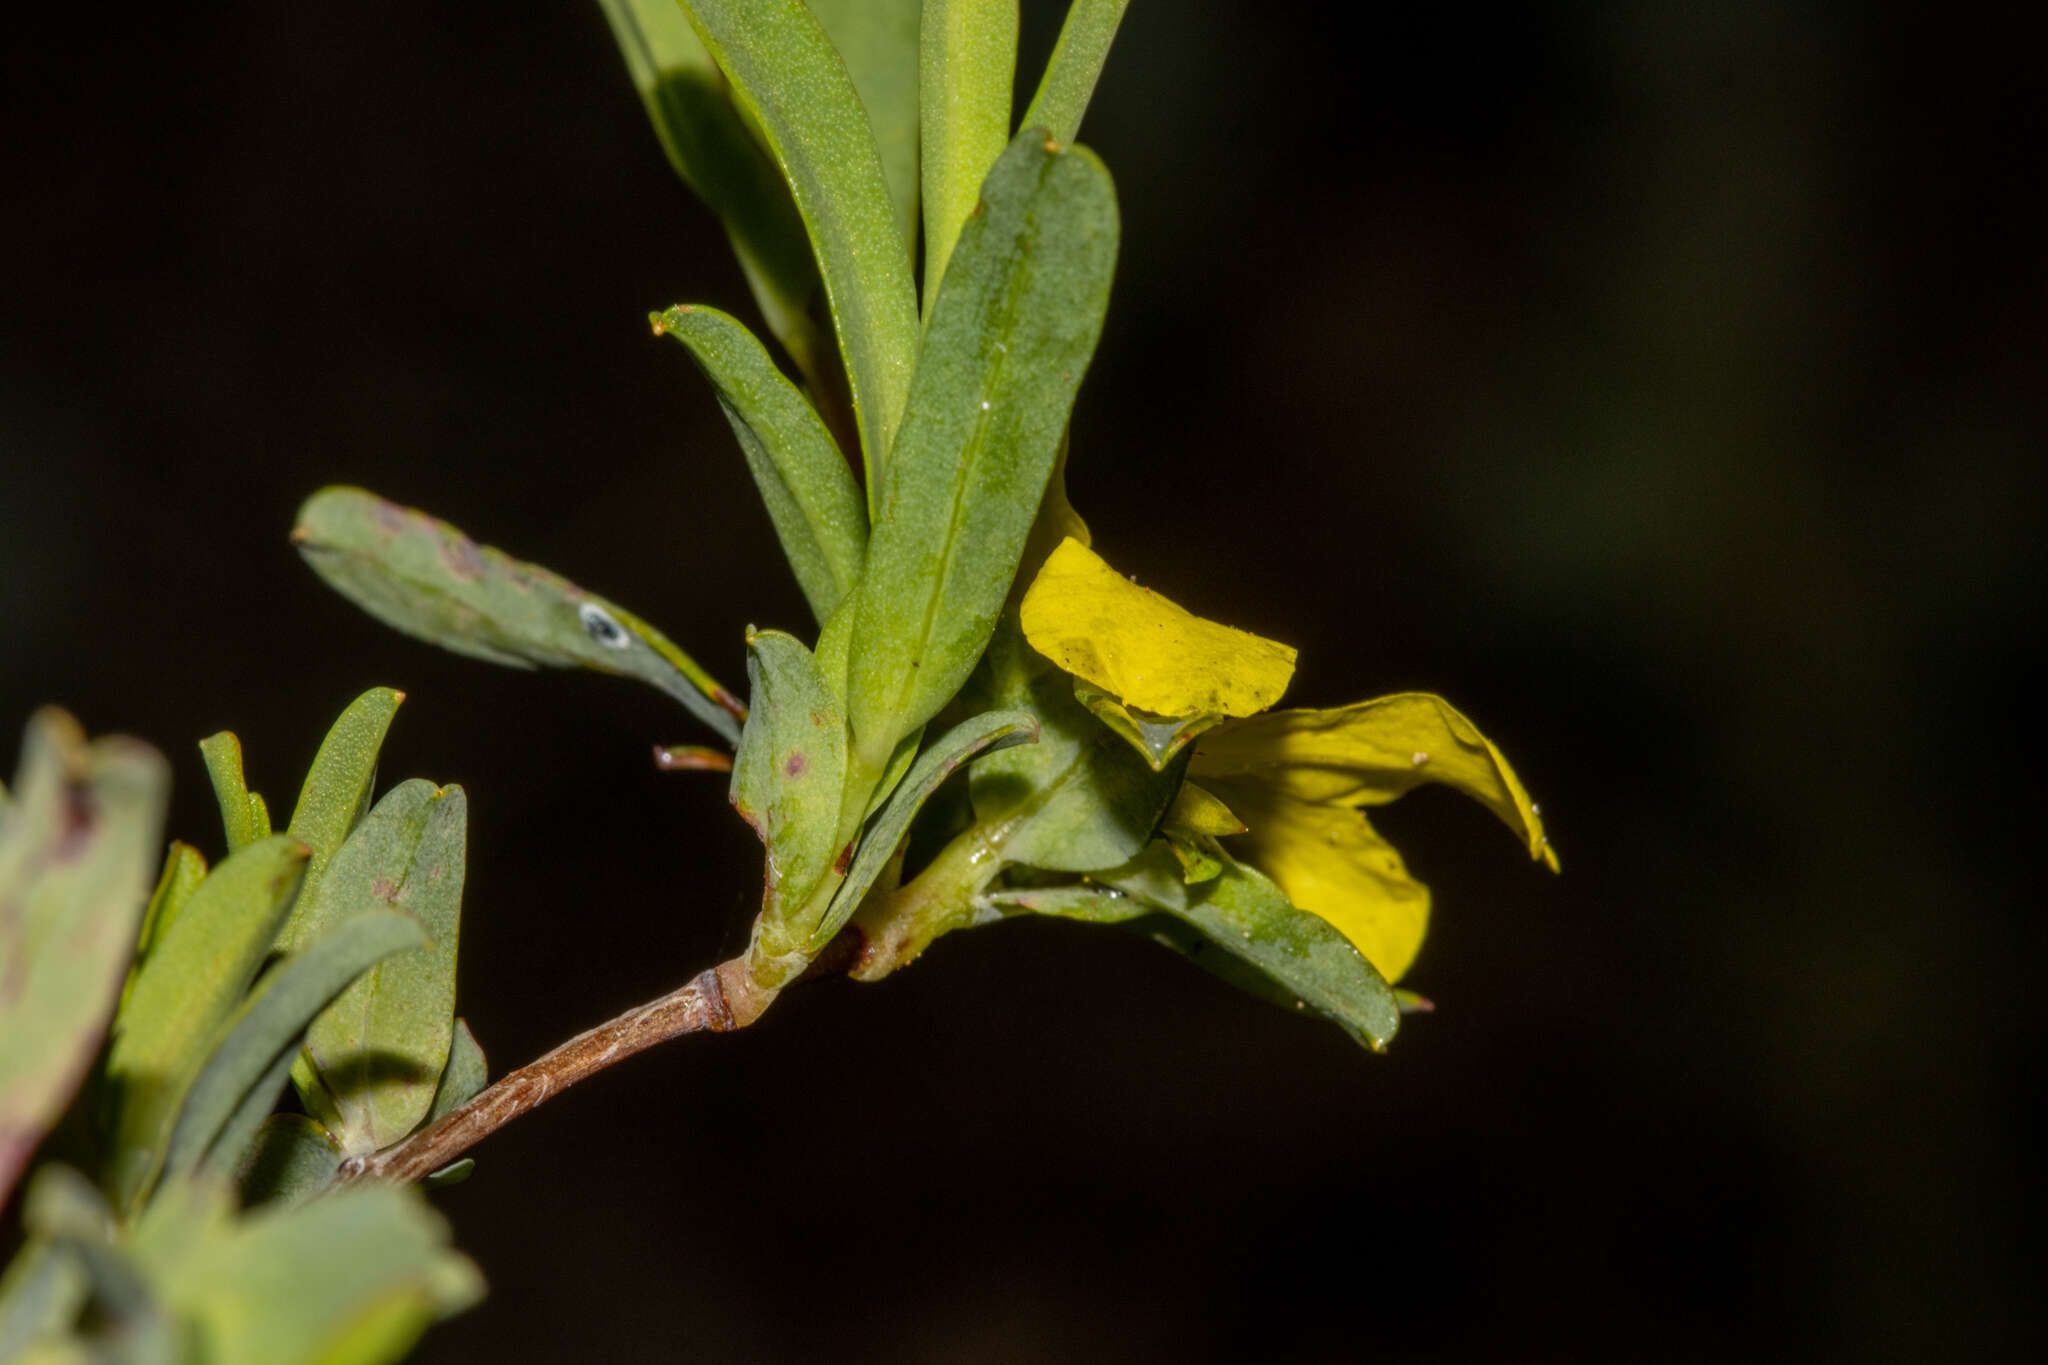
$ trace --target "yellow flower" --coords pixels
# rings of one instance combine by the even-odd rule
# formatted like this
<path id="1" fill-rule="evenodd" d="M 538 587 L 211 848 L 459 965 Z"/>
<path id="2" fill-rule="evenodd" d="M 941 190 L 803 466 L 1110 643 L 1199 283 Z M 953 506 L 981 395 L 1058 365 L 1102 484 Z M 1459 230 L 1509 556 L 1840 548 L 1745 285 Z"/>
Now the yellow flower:
<path id="1" fill-rule="evenodd" d="M 1426 782 L 1449 784 L 1490 808 L 1524 841 L 1532 857 L 1558 870 L 1538 812 L 1501 752 L 1463 715 L 1435 695 L 1404 693 L 1331 709 L 1254 714 L 1277 700 L 1291 676 L 1295 650 L 1197 617 L 1165 599 L 1130 584 L 1093 553 L 1069 539 L 1050 558 L 1024 599 L 1021 621 L 1029 643 L 1078 677 L 1164 723 L 1174 718 L 1206 718 L 1188 773 L 1190 794 L 1176 809 L 1199 807 L 1208 814 L 1197 830 L 1232 840 L 1234 852 L 1272 877 L 1294 905 L 1335 925 L 1389 981 L 1399 980 L 1413 962 L 1427 929 L 1431 895 L 1365 817 L 1363 808 L 1385 804 Z"/>

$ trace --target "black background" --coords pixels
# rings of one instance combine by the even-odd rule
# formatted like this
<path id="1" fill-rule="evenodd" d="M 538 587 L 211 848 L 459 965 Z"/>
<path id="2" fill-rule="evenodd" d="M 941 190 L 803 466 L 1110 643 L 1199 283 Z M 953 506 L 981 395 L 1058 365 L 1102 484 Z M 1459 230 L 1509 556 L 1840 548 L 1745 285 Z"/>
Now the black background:
<path id="1" fill-rule="evenodd" d="M 1544 806 L 1567 871 L 1542 874 L 1483 811 L 1431 789 L 1383 818 L 1438 898 L 1434 931 L 1410 981 L 1439 1003 L 1379 1059 L 1121 936 L 1049 922 L 958 935 L 888 984 L 806 987 L 745 1035 L 690 1039 L 618 1067 L 489 1141 L 474 1180 L 439 1199 L 494 1295 L 429 1337 L 421 1359 L 970 1360 L 2029 1358 L 2041 1345 L 2031 1242 L 2041 1079 L 2036 774 L 2026 767 L 2041 556 L 2043 91 L 2016 5 L 1626 4 L 1353 7 L 1139 0 L 1084 131 L 1118 177 L 1126 236 L 1110 323 L 1076 415 L 1071 491 L 1112 562 L 1200 612 L 1301 646 L 1293 703 L 1326 705 L 1417 686 L 1447 694 L 1505 747 Z M 408 690 L 383 771 L 464 783 L 473 805 L 461 1006 L 500 1070 L 692 973 L 740 944 L 760 861 L 715 778 L 652 772 L 647 744 L 697 738 L 674 706 L 623 681 L 491 670 L 388 633 L 323 589 L 284 542 L 298 499 L 324 481 L 362 482 L 631 605 L 733 680 L 744 626 L 806 623 L 710 392 L 643 314 L 683 299 L 752 312 L 719 234 L 662 163 L 594 4 L 235 5 L 15 16 L 5 40 L 0 401 L 0 714 L 11 729 L 41 700 L 157 741 L 179 765 L 172 832 L 219 844 L 194 740 L 231 725 L 277 809 L 341 705 L 376 682 Z M 1050 16 L 1029 6 L 1026 72 L 1049 45 Z"/>

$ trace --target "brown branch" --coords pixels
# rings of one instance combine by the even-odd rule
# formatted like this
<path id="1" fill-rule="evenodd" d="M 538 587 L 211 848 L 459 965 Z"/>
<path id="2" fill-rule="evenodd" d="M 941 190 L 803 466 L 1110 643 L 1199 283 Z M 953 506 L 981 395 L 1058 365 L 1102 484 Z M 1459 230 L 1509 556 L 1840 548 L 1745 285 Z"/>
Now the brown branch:
<path id="1" fill-rule="evenodd" d="M 577 1082 L 625 1058 L 674 1037 L 700 1031 L 726 1032 L 737 1025 L 725 1001 L 717 970 L 709 968 L 677 990 L 628 1011 L 561 1044 L 532 1063 L 506 1075 L 431 1126 L 382 1151 L 345 1160 L 337 1172 L 338 1185 L 368 1178 L 412 1182 L 440 1170 L 488 1135 Z"/>
<path id="2" fill-rule="evenodd" d="M 413 1183 L 447 1166 L 482 1139 L 581 1080 L 654 1045 L 688 1033 L 733 1031 L 753 1022 L 774 998 L 750 987 L 743 957 L 704 971 L 677 990 L 628 1011 L 561 1044 L 532 1063 L 506 1075 L 431 1126 L 379 1152 L 347 1159 L 337 1170 L 337 1186 L 369 1178 Z M 858 957 L 862 935 L 850 926 L 834 938 L 797 980 L 801 982 L 844 974 Z"/>

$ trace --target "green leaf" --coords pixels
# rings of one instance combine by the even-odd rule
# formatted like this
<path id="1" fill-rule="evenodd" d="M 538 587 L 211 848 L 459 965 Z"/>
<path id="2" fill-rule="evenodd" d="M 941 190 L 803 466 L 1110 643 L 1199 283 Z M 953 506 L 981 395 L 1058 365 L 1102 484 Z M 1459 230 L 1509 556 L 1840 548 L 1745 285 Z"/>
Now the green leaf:
<path id="1" fill-rule="evenodd" d="M 804 223 L 775 163 L 754 140 L 727 95 L 724 80 L 676 0 L 600 0 L 660 143 L 680 176 L 723 223 L 768 326 L 815 389 L 842 389 L 830 342 L 811 316 L 811 305 L 822 287 Z"/>
<path id="2" fill-rule="evenodd" d="M 1086 149 L 1047 150 L 1041 135 L 1027 133 L 1011 144 L 984 185 L 984 205 L 963 232 L 941 289 L 888 479 L 883 511 L 873 527 L 849 652 L 849 714 L 862 768 L 873 772 L 904 735 L 929 719 L 959 690 L 990 636 L 1047 486 L 1077 387 L 1100 333 L 1116 251 L 1118 217 L 1108 172 Z"/>
<path id="3" fill-rule="evenodd" d="M 924 0 L 920 39 L 921 102 L 920 107 L 921 166 L 925 233 L 924 308 L 929 317 L 959 232 L 979 200 L 982 183 L 1009 140 L 1018 29 L 1018 0 Z"/>
<path id="4" fill-rule="evenodd" d="M 1022 121 L 1022 127 L 1045 127 L 1057 142 L 1071 142 L 1076 136 L 1129 0 L 1073 0 L 1042 81 Z"/>
<path id="5" fill-rule="evenodd" d="M 1399 1028 L 1400 1011 L 1394 992 L 1382 976 L 1337 929 L 1319 917 L 1294 906 L 1269 877 L 1235 862 L 1227 864 L 1218 877 L 1189 889 L 1184 909 L 1163 906 L 1177 923 L 1149 926 L 1153 936 L 1229 982 L 1284 1006 L 1315 1012 L 1338 1024 L 1358 1042 L 1380 1052 Z"/>
<path id="6" fill-rule="evenodd" d="M 303 1114 L 281 1113 L 270 1116 L 260 1128 L 236 1175 L 243 1202 L 249 1206 L 274 1203 L 286 1207 L 300 1204 L 329 1187 L 343 1156 L 324 1128 Z"/>
<path id="7" fill-rule="evenodd" d="M 178 1359 L 164 1309 L 137 1260 L 113 1241 L 116 1223 L 106 1203 L 85 1177 L 67 1166 L 47 1164 L 38 1169 L 27 1189 L 21 1217 L 25 1231 L 48 1242 L 83 1271 L 96 1336 L 116 1349 L 113 1354 L 84 1357 L 157 1365 L 173 1365 Z M 53 1358 L 31 1352 L 29 1360 Z"/>
<path id="8" fill-rule="evenodd" d="M 1041 723 L 1038 743 L 983 756 L 970 767 L 970 788 L 977 820 L 1002 829 L 1000 848 L 1003 861 L 1051 870 L 1080 872 L 1117 867 L 1144 847 L 1173 795 L 1176 776 L 1156 772 L 1076 702 L 1069 677 L 1031 649 L 1018 633 L 1014 613 L 1005 612 L 973 690 L 974 704 L 1027 710 Z"/>
<path id="9" fill-rule="evenodd" d="M 1110 888 L 1090 885 L 1035 888 L 1004 888 L 985 894 L 981 899 L 982 904 L 1005 914 L 1025 913 L 1058 917 L 1099 924 L 1121 924 L 1157 915 L 1158 908 L 1143 900 Z"/>
<path id="10" fill-rule="evenodd" d="M 1124 705 L 1114 696 L 1076 677 L 1072 689 L 1076 699 L 1106 727 L 1139 754 L 1155 771 L 1162 770 L 1198 736 L 1222 722 L 1226 717 L 1217 713 L 1178 717 L 1165 717 Z"/>
<path id="11" fill-rule="evenodd" d="M 275 1110 L 301 1051 L 294 1046 L 280 1052 L 247 1090 L 222 1122 L 202 1163 L 217 1172 L 231 1171 L 247 1156 L 262 1126 Z"/>
<path id="12" fill-rule="evenodd" d="M 474 1265 L 447 1248 L 447 1228 L 414 1190 L 400 1186 L 364 1183 L 290 1208 L 274 1204 L 217 1229 L 186 1254 L 154 1269 L 163 1303 L 206 1343 L 209 1365 L 276 1365 L 283 1362 L 394 1361 L 432 1321 L 474 1303 L 483 1289 Z"/>
<path id="13" fill-rule="evenodd" d="M 427 933 L 415 918 L 398 910 L 363 912 L 323 933 L 311 946 L 275 967 L 234 1018 L 189 1089 L 170 1143 L 164 1169 L 172 1176 L 184 1175 L 208 1155 L 234 1111 L 262 1080 L 274 1081 L 262 1104 L 266 1111 L 285 1081 L 291 1059 L 308 1024 L 355 980 L 384 959 L 428 943 Z M 230 1168 L 241 1154 L 238 1149 L 216 1153 L 211 1163 Z M 345 1111 L 353 1095 L 340 1094 Z"/>
<path id="14" fill-rule="evenodd" d="M 15 1362 L 29 1358 L 22 1354 L 31 1342 L 41 1342 L 67 1329 L 84 1309 L 91 1289 L 85 1269 L 72 1249 L 38 1237 L 24 1245 L 0 1278 L 0 1360 Z"/>
<path id="15" fill-rule="evenodd" d="M 852 80 L 824 30 L 802 0 L 683 0 L 700 37 L 728 80 L 740 108 L 760 128 L 804 219 L 822 278 L 851 387 L 868 478 L 871 514 L 917 361 L 920 331 L 910 265 L 875 138 Z"/>
<path id="16" fill-rule="evenodd" d="M 967 761 L 992 749 L 1036 742 L 1039 722 L 1026 711 L 991 711 L 961 722 L 925 748 L 913 763 L 891 797 L 870 820 L 845 877 L 835 893 L 825 917 L 807 934 L 812 949 L 823 947 L 852 916 L 905 837 L 914 817 L 945 779 Z"/>
<path id="17" fill-rule="evenodd" d="M 168 767 L 154 749 L 129 739 L 107 739 L 88 745 L 75 720 L 52 707 L 34 715 L 25 734 L 15 800 L 0 814 L 0 1203 L 4 1200 L 46 1132 L 63 1110 L 91 1063 L 120 994 L 148 891 L 169 785 Z"/>
<path id="18" fill-rule="evenodd" d="M 334 1134 L 348 1155 L 378 1150 L 404 1137 L 426 1116 L 453 1040 L 455 981 L 461 895 L 465 877 L 466 797 L 459 785 L 440 788 L 418 778 L 395 786 L 354 830 L 314 892 L 304 899 L 298 917 L 307 934 L 330 934 L 392 906 L 423 929 L 422 946 L 370 969 L 319 1015 L 307 1031 L 306 1047 L 337 1119 Z"/>
<path id="19" fill-rule="evenodd" d="M 255 792 L 249 792 L 247 797 L 250 814 L 250 825 L 254 840 L 268 837 L 274 832 L 267 805 L 261 795 Z"/>
<path id="20" fill-rule="evenodd" d="M 579 667 L 647 682 L 674 698 L 729 741 L 737 742 L 739 702 L 657 630 L 624 609 L 545 570 L 473 541 L 456 527 L 356 488 L 331 487 L 318 491 L 302 505 L 292 537 L 309 564 L 337 591 L 376 618 L 405 633 L 462 654 L 516 667 Z"/>
<path id="21" fill-rule="evenodd" d="M 464 1020 L 458 1017 L 448 1059 L 438 1081 L 430 1108 L 422 1126 L 428 1126 L 465 1104 L 484 1089 L 488 1081 L 488 1065 L 486 1056 Z"/>
<path id="22" fill-rule="evenodd" d="M 278 835 L 252 844 L 229 856 L 203 882 L 151 952 L 117 1021 L 106 1069 L 113 1115 L 105 1181 L 118 1211 L 132 1213 L 154 1182 L 189 1087 L 225 1021 L 240 1004 L 292 906 L 310 850 L 291 835 Z"/>
<path id="23" fill-rule="evenodd" d="M 201 741 L 199 746 L 222 814 L 229 853 L 270 834 L 268 829 L 258 830 L 256 806 L 246 786 L 242 749 L 238 738 L 232 731 L 222 731 Z"/>
<path id="24" fill-rule="evenodd" d="M 304 941 L 306 907 L 313 903 L 328 864 L 370 804 L 382 744 L 404 694 L 391 688 L 370 688 L 350 703 L 324 737 L 301 789 L 287 832 L 311 850 L 300 904 L 279 939 L 278 948 L 287 952 Z"/>
<path id="25" fill-rule="evenodd" d="M 811 403 L 783 376 L 757 341 L 735 320 L 718 310 L 699 306 L 678 306 L 652 319 L 655 332 L 678 338 L 718 391 L 719 402 L 734 432 L 785 553 L 818 621 L 822 624 L 858 582 L 866 550 L 867 518 L 862 496 L 837 445 Z"/>
<path id="26" fill-rule="evenodd" d="M 845 65 L 869 120 L 907 256 L 914 256 L 918 223 L 919 179 L 919 84 L 920 0 L 806 0 Z"/>
<path id="27" fill-rule="evenodd" d="M 842 713 L 812 654 L 798 641 L 779 631 L 749 633 L 750 709 L 730 784 L 731 803 L 764 841 L 767 863 L 762 916 L 773 923 L 798 909 L 831 869 L 839 852 L 838 837 L 846 756 L 846 730 Z"/>

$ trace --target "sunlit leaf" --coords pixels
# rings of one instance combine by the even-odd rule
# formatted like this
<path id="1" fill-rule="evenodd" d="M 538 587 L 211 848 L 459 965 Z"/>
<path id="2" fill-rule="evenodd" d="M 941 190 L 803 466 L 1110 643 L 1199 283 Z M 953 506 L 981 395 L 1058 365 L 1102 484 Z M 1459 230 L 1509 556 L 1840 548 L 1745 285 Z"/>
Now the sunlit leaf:
<path id="1" fill-rule="evenodd" d="M 1023 599 L 1020 618 L 1028 641 L 1067 671 L 1154 717 L 1245 716 L 1274 704 L 1291 680 L 1297 651 L 1288 646 L 1200 618 L 1169 600 L 1127 580 L 1085 545 L 1067 540 L 1051 554 Z"/>
<path id="2" fill-rule="evenodd" d="M 718 310 L 700 306 L 678 306 L 652 319 L 656 333 L 677 337 L 712 382 L 792 568 L 819 623 L 823 623 L 859 580 L 866 549 L 867 515 L 862 496 L 835 441 L 809 400 L 781 374 L 760 344 L 738 322 Z"/>
<path id="3" fill-rule="evenodd" d="M 812 655 L 796 639 L 778 631 L 749 633 L 750 708 L 730 786 L 731 802 L 764 842 L 767 867 L 762 916 L 773 921 L 800 908 L 807 894 L 824 879 L 837 857 L 846 749 L 845 725 L 842 714 Z"/>
<path id="4" fill-rule="evenodd" d="M 1009 140 L 1019 19 L 1018 0 L 924 0 L 920 30 L 919 127 L 925 246 L 923 290 L 925 313 L 929 315 L 959 232 L 979 200 L 982 183 Z"/>
<path id="5" fill-rule="evenodd" d="M 339 1119 L 333 1133 L 348 1154 L 378 1150 L 409 1133 L 427 1113 L 452 1043 L 461 896 L 465 878 L 466 797 L 459 785 L 442 788 L 416 778 L 394 787 L 356 827 L 296 916 L 308 936 L 329 934 L 385 907 L 405 912 L 423 930 L 423 946 L 379 962 L 321 1012 L 307 1032 L 306 1047 Z"/>
<path id="6" fill-rule="evenodd" d="M 1034 742 L 1039 734 L 1037 722 L 1029 713 L 1011 710 L 986 713 L 960 723 L 925 747 L 888 800 L 871 819 L 825 917 L 808 935 L 811 948 L 823 947 L 849 919 L 894 855 L 915 816 L 944 781 L 965 762 L 994 748 Z"/>
<path id="7" fill-rule="evenodd" d="M 1290 709 L 1221 726 L 1202 739 L 1190 771 L 1196 778 L 1243 779 L 1297 800 L 1367 806 L 1384 804 L 1425 783 L 1444 783 L 1483 803 L 1525 842 L 1531 856 L 1557 867 L 1536 806 L 1499 750 L 1465 717 L 1440 698 L 1422 693 L 1403 693 L 1328 710 Z"/>
<path id="8" fill-rule="evenodd" d="M 404 694 L 394 689 L 378 687 L 364 692 L 348 705 L 323 738 L 301 790 L 287 831 L 310 851 L 303 898 L 280 937 L 278 947 L 287 952 L 304 940 L 304 920 L 327 866 L 370 805 L 381 747 Z"/>
<path id="9" fill-rule="evenodd" d="M 577 667 L 638 679 L 662 690 L 729 741 L 737 741 L 739 702 L 662 634 L 633 614 L 543 569 L 473 541 L 456 527 L 356 488 L 330 487 L 313 494 L 301 507 L 292 538 L 307 561 L 330 585 L 369 614 L 402 632 L 465 655 L 518 667 Z"/>
<path id="10" fill-rule="evenodd" d="M 230 853 L 271 833 L 268 829 L 257 830 L 256 811 L 246 784 L 241 743 L 232 731 L 222 731 L 201 741 L 199 746 L 221 811 L 228 849 Z"/>
<path id="11" fill-rule="evenodd" d="M 1129 0 L 1073 0 L 1042 81 L 1022 119 L 1020 126 L 1045 128 L 1057 140 L 1065 142 L 1075 139 Z"/>
<path id="12" fill-rule="evenodd" d="M 1243 833 L 1247 826 L 1221 799 L 1192 781 L 1183 781 L 1162 823 L 1166 830 L 1189 834 L 1219 837 Z"/>
<path id="13" fill-rule="evenodd" d="M 242 1000 L 285 920 L 309 857 L 309 848 L 288 834 L 255 842 L 224 860 L 200 885 L 177 918 L 161 935 L 116 1022 L 106 1073 L 114 1120 L 110 1127 L 106 1184 L 118 1211 L 131 1213 L 154 1182 L 191 1081 L 205 1063 L 211 1042 Z"/>
<path id="14" fill-rule="evenodd" d="M 802 0 L 682 0 L 700 38 L 728 80 L 735 100 L 763 134 L 804 220 L 824 284 L 852 391 L 869 484 L 871 515 L 917 362 L 920 331 L 910 261 L 873 132 L 853 83 L 825 31 Z"/>
<path id="15" fill-rule="evenodd" d="M 1013 141 L 983 186 L 983 208 L 969 220 L 942 284 L 869 549 L 849 655 L 847 702 L 861 769 L 873 771 L 904 735 L 931 718 L 958 691 L 989 639 L 1047 487 L 1074 395 L 1099 333 L 1118 241 L 1115 195 L 1106 171 L 1086 149 L 1050 150 L 1036 137 Z"/>
<path id="16" fill-rule="evenodd" d="M 159 754 L 135 740 L 105 739 L 89 745 L 71 717 L 50 707 L 35 714 L 26 730 L 14 798 L 0 815 L 0 1203 L 4 1201 L 31 1155 L 76 1089 L 98 1047 L 118 998 L 144 912 L 169 784 L 168 768 Z"/>

